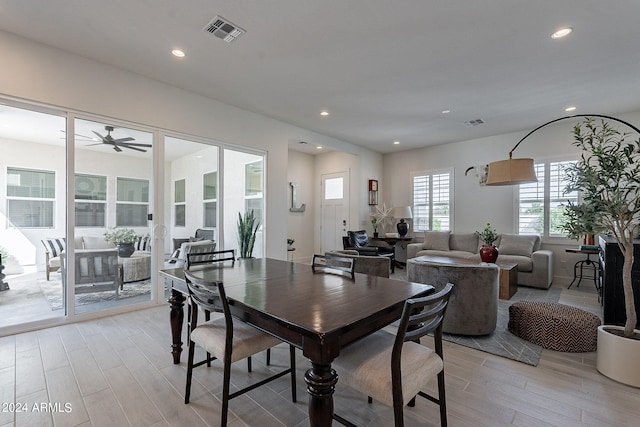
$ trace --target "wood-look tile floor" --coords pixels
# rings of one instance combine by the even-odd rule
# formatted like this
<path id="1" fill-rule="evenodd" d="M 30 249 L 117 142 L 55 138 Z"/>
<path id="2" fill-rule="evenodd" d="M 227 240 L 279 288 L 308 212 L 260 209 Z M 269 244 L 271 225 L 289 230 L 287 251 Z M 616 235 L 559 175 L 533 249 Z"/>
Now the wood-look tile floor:
<path id="1" fill-rule="evenodd" d="M 219 426 L 221 369 L 219 363 L 210 368 L 202 367 L 195 370 L 191 404 L 183 404 L 186 351 L 181 365 L 173 365 L 169 349 L 168 307 L 157 307 L 95 320 L 0 338 L 0 426 L 109 426 Z M 562 353 L 544 350 L 539 365 L 534 367 L 450 343 L 445 343 L 445 364 L 449 426 L 638 426 L 640 422 L 640 390 L 614 382 L 599 374 L 595 368 L 595 353 Z M 297 351 L 298 403 L 290 402 L 289 378 L 285 377 L 231 401 L 229 426 L 308 426 L 307 398 L 303 376 L 309 364 Z M 367 405 L 366 397 L 340 387 L 339 382 L 334 398 L 336 412 L 363 426 L 392 426 L 392 410 L 378 403 Z M 239 386 L 263 377 L 269 369 L 279 369 L 288 363 L 288 351 L 285 345 L 274 348 L 271 368 L 265 367 L 263 354 L 255 356 L 253 374 L 247 374 L 245 361 L 235 363 L 232 375 L 234 385 Z M 419 397 L 415 408 L 405 408 L 405 423 L 409 426 L 438 426 L 439 422 L 437 406 Z M 581 307 L 600 314 L 594 288 L 584 284 L 580 288 L 564 289 L 560 302 Z"/>

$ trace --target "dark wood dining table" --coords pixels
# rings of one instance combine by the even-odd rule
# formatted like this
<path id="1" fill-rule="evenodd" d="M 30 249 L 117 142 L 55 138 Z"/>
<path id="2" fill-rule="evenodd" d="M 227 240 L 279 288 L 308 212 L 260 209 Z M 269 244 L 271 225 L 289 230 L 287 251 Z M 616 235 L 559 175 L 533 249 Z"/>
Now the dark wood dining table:
<path id="1" fill-rule="evenodd" d="M 310 265 L 300 264 L 267 258 L 238 260 L 234 264 L 196 268 L 189 270 L 207 280 L 223 282 L 232 313 L 244 321 L 299 348 L 312 364 L 305 376 L 309 397 L 309 417 L 311 426 L 331 426 L 333 414 L 333 392 L 339 376 L 331 367 L 332 361 L 339 356 L 340 349 L 361 338 L 392 323 L 400 317 L 405 301 L 410 298 L 424 296 L 434 291 L 433 286 L 361 274 L 356 274 L 353 279 L 349 276 L 313 271 Z M 182 343 L 183 308 L 187 293 L 183 270 L 178 268 L 159 271 L 166 284 L 171 289 L 170 308 L 170 321 L 172 333 L 172 352 L 175 364 L 180 363 Z"/>

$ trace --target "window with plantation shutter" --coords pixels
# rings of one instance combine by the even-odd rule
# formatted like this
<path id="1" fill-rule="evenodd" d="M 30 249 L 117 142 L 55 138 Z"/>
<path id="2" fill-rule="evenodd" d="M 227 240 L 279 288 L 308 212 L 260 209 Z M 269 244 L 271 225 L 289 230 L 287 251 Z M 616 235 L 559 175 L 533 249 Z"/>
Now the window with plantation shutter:
<path id="1" fill-rule="evenodd" d="M 578 203 L 578 192 L 564 193 L 567 182 L 565 167 L 576 162 L 572 161 L 541 161 L 535 165 L 536 174 L 538 182 L 519 185 L 518 198 L 518 216 L 519 234 L 538 234 L 544 237 L 567 237 L 560 227 L 564 222 L 563 207 L 569 202 Z"/>
<path id="2" fill-rule="evenodd" d="M 430 172 L 420 172 L 412 174 L 412 193 L 413 227 L 414 231 L 435 230 L 441 231 L 451 230 L 452 204 L 452 186 L 451 179 L 452 175 L 451 171 L 440 171 Z"/>

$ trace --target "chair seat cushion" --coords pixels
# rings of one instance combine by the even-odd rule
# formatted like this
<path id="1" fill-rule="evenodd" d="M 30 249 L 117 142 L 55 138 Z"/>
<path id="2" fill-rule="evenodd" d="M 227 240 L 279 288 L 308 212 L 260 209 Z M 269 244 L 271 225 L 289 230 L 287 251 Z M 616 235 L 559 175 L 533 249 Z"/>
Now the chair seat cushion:
<path id="1" fill-rule="evenodd" d="M 395 336 L 385 331 L 379 331 L 341 350 L 340 354 L 331 365 L 338 374 L 337 388 L 346 385 L 363 393 L 389 406 L 393 406 L 391 367 L 391 357 Z M 443 361 L 433 350 L 420 344 L 412 342 L 406 342 L 403 346 L 401 360 L 403 404 L 407 403 L 433 379 L 443 368 Z"/>
<path id="2" fill-rule="evenodd" d="M 61 265 L 61 261 L 60 256 L 57 256 L 57 257 L 49 259 L 49 267 L 52 268 L 59 268 Z"/>
<path id="3" fill-rule="evenodd" d="M 233 325 L 233 348 L 231 358 L 231 363 L 248 357 L 254 354 L 278 345 L 282 342 L 276 338 L 261 331 L 254 327 L 234 318 Z M 199 325 L 191 332 L 191 340 L 220 360 L 224 360 L 226 326 L 224 317 L 220 317 L 209 321 Z"/>

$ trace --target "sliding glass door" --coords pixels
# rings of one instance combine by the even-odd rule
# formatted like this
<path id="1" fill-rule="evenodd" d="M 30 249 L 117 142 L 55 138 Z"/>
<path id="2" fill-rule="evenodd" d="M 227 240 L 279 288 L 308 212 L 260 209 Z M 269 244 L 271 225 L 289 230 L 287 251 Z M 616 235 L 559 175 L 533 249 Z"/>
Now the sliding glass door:
<path id="1" fill-rule="evenodd" d="M 153 133 L 112 123 L 76 119 L 74 123 L 74 197 L 73 210 L 75 227 L 73 241 L 74 259 L 63 263 L 63 273 L 73 274 L 73 282 L 68 275 L 64 283 L 73 283 L 75 313 L 82 313 L 150 300 L 152 283 L 152 244 L 150 215 L 152 211 L 153 167 Z"/>
<path id="2" fill-rule="evenodd" d="M 66 159 L 65 140 L 66 118 L 46 110 L 36 111 L 16 105 L 1 104 L 0 109 L 0 150 L 2 154 L 0 164 L 0 256 L 5 269 L 1 272 L 5 275 L 0 286 L 0 312 L 1 326 L 5 327 L 65 316 L 64 302 L 60 271 L 60 256 L 65 247 L 66 221 Z"/>

